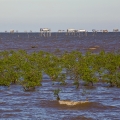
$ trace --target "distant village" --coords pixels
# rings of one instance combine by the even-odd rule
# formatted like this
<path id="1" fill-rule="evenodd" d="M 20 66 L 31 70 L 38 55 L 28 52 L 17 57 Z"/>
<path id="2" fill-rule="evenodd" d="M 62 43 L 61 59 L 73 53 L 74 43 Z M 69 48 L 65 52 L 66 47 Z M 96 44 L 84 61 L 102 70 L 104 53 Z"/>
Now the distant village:
<path id="1" fill-rule="evenodd" d="M 59 30 L 55 32 L 60 33 L 66 33 L 66 35 L 72 35 L 70 34 L 75 35 L 77 33 L 78 34 L 82 33 L 86 33 L 86 35 L 88 31 L 84 29 L 77 29 L 79 30 L 75 29 L 68 29 L 66 30 Z M 51 36 L 51 31 L 52 33 L 51 29 L 47 28 L 40 28 L 40 32 L 41 36 L 44 36 L 46 33 L 47 36 Z M 110 32 L 106 29 L 100 30 L 92 29 L 92 32 L 95 33 L 99 32 L 106 33 Z M 12 29 L 9 31 L 6 30 L 5 33 L 18 33 L 18 30 L 14 31 L 16 30 Z M 112 29 L 114 30 L 110 31 L 111 32 L 119 32 L 119 29 Z M 21 33 L 31 33 L 34 31 L 30 30 L 29 32 L 25 30 L 25 31 Z"/>

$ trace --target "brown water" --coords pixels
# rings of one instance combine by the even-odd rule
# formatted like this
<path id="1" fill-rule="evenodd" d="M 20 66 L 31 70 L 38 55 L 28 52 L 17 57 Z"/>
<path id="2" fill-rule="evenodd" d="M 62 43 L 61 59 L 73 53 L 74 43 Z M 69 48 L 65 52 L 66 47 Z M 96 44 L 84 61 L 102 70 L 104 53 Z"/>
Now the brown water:
<path id="1" fill-rule="evenodd" d="M 42 85 L 41 87 L 36 87 L 36 92 L 24 92 L 22 86 L 16 85 L 11 85 L 10 88 L 0 86 L 0 119 L 3 120 L 120 120 L 120 89 L 113 87 L 109 87 L 105 84 L 98 83 L 93 86 L 95 87 L 86 87 L 80 86 L 80 88 L 76 90 L 75 86 L 72 85 L 72 81 L 69 79 L 67 80 L 68 86 L 59 86 L 58 82 L 53 85 L 48 76 L 44 74 Z M 10 33 L 1 33 L 0 36 L 0 50 L 9 50 L 14 49 L 12 50 L 24 49 L 30 52 L 37 51 L 41 50 L 54 52 L 58 48 L 62 51 L 67 51 L 78 50 L 84 53 L 91 47 L 95 47 L 97 44 L 96 50 L 91 50 L 94 52 L 99 52 L 102 48 L 106 51 L 120 51 L 120 33 L 105 33 L 107 34 L 100 33 L 94 34 L 89 32 L 87 36 L 80 35 L 82 36 L 66 36 L 62 34 L 53 33 L 51 37 L 49 38 L 40 37 L 38 33 L 33 33 L 29 34 L 29 39 L 28 34 L 24 33 L 8 34 Z M 53 92 L 58 86 L 61 90 L 60 95 L 61 100 L 75 100 L 73 101 L 85 100 L 87 96 L 90 103 L 81 104 L 74 106 L 60 105 L 56 100 L 54 96 Z M 83 88 L 87 93 L 83 96 Z"/>
<path id="2" fill-rule="evenodd" d="M 50 37 L 41 37 L 39 33 L 16 33 L 12 34 L 8 33 L 0 33 L 0 50 L 7 50 L 14 49 L 12 50 L 20 49 L 24 49 L 30 52 L 35 51 L 43 50 L 46 51 L 51 51 L 51 52 L 57 49 L 59 49 L 63 51 L 67 51 L 78 50 L 82 52 L 84 52 L 90 48 L 91 47 L 99 46 L 95 51 L 95 52 L 99 52 L 102 48 L 103 51 L 103 49 L 107 51 L 116 51 L 120 50 L 120 32 L 116 33 L 99 33 L 95 34 L 91 33 L 88 33 L 87 36 L 81 34 L 81 36 L 66 36 L 65 33 L 52 33 L 52 36 Z M 31 47 L 36 46 L 33 48 Z"/>

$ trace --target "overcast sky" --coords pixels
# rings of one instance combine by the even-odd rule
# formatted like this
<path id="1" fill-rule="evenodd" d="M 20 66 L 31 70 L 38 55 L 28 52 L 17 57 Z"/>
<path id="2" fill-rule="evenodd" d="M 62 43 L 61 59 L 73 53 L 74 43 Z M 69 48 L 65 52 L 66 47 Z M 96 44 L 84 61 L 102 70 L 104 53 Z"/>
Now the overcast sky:
<path id="1" fill-rule="evenodd" d="M 92 31 L 92 29 L 99 29 L 97 30 L 103 29 L 107 29 L 110 31 L 112 31 L 114 27 L 120 29 L 120 12 L 119 14 L 120 8 L 120 0 L 0 0 L 0 32 L 4 32 L 5 30 L 10 31 L 8 30 L 12 29 L 20 31 L 30 31 L 30 30 L 38 32 L 40 28 L 51 28 L 52 31 L 58 31 L 58 29 L 66 30 L 68 28 L 81 29 L 85 29 L 88 31 Z"/>

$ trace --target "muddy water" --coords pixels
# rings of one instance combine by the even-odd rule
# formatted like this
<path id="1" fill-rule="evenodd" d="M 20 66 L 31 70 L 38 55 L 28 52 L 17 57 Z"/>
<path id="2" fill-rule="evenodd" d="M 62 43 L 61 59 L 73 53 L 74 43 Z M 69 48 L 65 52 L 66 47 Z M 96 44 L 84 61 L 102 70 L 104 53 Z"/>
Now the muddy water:
<path id="1" fill-rule="evenodd" d="M 22 49 L 26 50 L 30 52 L 42 50 L 47 51 L 52 51 L 50 52 L 57 50 L 55 49 L 59 49 L 62 51 L 67 51 L 78 50 L 82 52 L 84 52 L 90 48 L 95 47 L 96 47 L 96 49 L 91 51 L 99 52 L 102 48 L 103 51 L 103 49 L 107 51 L 116 51 L 120 50 L 120 32 L 116 33 L 96 33 L 98 34 L 88 33 L 86 37 L 84 34 L 79 35 L 81 36 L 76 36 L 70 35 L 72 36 L 66 36 L 65 33 L 52 33 L 52 36 L 50 37 L 41 37 L 39 33 L 16 33 L 12 34 L 8 33 L 0 33 L 0 50 L 7 50 L 14 49 L 12 50 Z"/>
<path id="2" fill-rule="evenodd" d="M 24 92 L 22 86 L 16 85 L 11 85 L 10 88 L 0 86 L 0 119 L 3 120 L 67 120 L 120 120 L 120 89 L 114 87 L 110 88 L 105 84 L 98 83 L 93 86 L 95 87 L 85 87 L 81 86 L 77 91 L 73 85 L 72 86 L 72 81 L 68 79 L 67 82 L 67 86 L 59 86 L 58 82 L 53 85 L 48 76 L 44 75 L 42 85 L 41 87 L 36 87 L 36 92 Z M 80 35 L 82 36 L 66 36 L 63 34 L 58 34 L 54 33 L 50 38 L 46 38 L 40 37 L 38 33 L 33 33 L 29 34 L 29 39 L 28 34 L 18 33 L 14 34 L 2 33 L 0 35 L 0 50 L 9 50 L 14 49 L 12 50 L 24 49 L 30 52 L 42 50 L 46 51 L 50 51 L 52 52 L 59 48 L 59 49 L 63 51 L 68 50 L 66 51 L 77 50 L 84 52 L 90 48 L 97 46 L 95 50 L 91 50 L 94 52 L 98 52 L 102 49 L 109 51 L 120 51 L 120 33 L 110 33 L 106 34 L 98 33 L 95 35 L 89 32 L 87 36 Z M 73 101 L 86 100 L 87 97 L 90 103 L 81 104 L 74 106 L 60 105 L 56 100 L 54 96 L 53 92 L 58 86 L 61 90 L 60 95 L 61 100 L 75 100 Z M 86 94 L 82 94 L 85 92 L 82 90 L 85 90 Z"/>

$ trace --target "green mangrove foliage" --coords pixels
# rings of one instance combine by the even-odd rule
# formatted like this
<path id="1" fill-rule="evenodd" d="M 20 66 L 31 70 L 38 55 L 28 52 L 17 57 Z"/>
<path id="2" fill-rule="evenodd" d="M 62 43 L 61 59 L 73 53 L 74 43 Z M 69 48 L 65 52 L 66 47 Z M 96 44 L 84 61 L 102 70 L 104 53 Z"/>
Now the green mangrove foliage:
<path id="1" fill-rule="evenodd" d="M 81 64 L 80 62 L 81 74 L 81 79 L 86 82 L 85 83 L 87 86 L 90 82 L 93 87 L 93 83 L 97 82 L 98 80 L 95 74 L 96 71 L 95 70 L 94 65 L 95 61 L 94 56 L 96 55 L 89 53 L 91 52 L 87 52 L 83 58 Z"/>
<path id="2" fill-rule="evenodd" d="M 102 51 L 98 54 L 93 54 L 87 51 L 85 55 L 78 51 L 66 52 L 65 52 L 60 55 L 58 55 L 42 51 L 37 52 L 29 53 L 23 50 L 19 50 L 17 51 L 1 51 L 0 54 L 0 86 L 9 86 L 12 84 L 19 84 L 23 86 L 24 90 L 34 90 L 36 86 L 41 86 L 41 81 L 44 80 L 44 74 L 47 74 L 52 82 L 57 82 L 61 84 L 59 85 L 65 85 L 67 84 L 66 80 L 72 80 L 74 85 L 78 88 L 83 84 L 80 83 L 84 83 L 86 85 L 94 85 L 94 83 L 98 82 L 102 82 L 106 83 L 111 86 L 113 86 L 120 87 L 120 54 L 118 53 L 107 53 L 104 51 Z"/>
<path id="3" fill-rule="evenodd" d="M 106 55 L 106 59 L 105 57 L 107 64 L 106 62 L 105 67 L 106 73 L 104 75 L 104 81 L 108 83 L 110 83 L 111 88 L 113 86 L 115 86 L 120 87 L 120 78 L 119 80 L 120 76 L 120 55 L 111 53 L 109 53 Z"/>
<path id="4" fill-rule="evenodd" d="M 66 71 L 66 76 L 69 77 L 70 77 L 70 79 L 74 80 L 74 86 L 75 84 L 77 89 L 79 86 L 79 82 L 81 75 L 80 70 L 81 72 L 81 69 L 79 65 L 79 62 L 83 62 L 81 61 L 82 57 L 82 54 L 81 53 L 77 51 L 74 51 L 70 53 L 64 53 L 62 57 L 62 61 L 63 67 Z"/>

